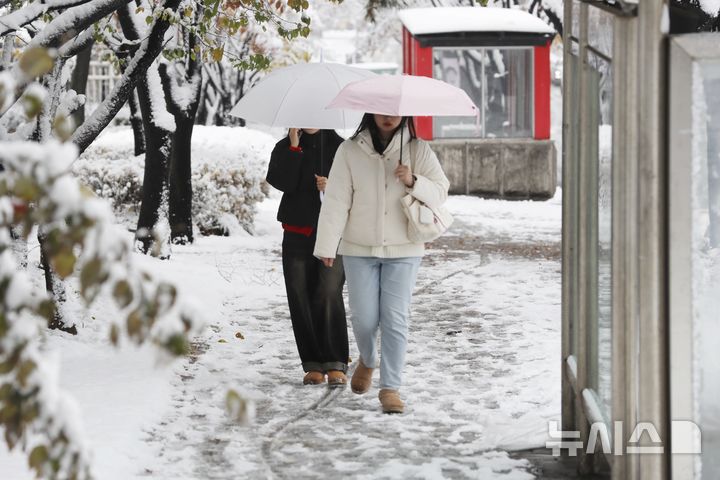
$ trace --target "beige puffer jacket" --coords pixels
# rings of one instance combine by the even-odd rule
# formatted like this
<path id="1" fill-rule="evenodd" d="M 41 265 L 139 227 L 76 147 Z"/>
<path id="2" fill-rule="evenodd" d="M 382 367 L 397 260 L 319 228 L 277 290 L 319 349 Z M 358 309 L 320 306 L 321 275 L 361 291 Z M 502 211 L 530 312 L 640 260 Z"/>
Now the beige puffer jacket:
<path id="1" fill-rule="evenodd" d="M 314 254 L 316 257 L 335 258 L 337 252 L 342 255 L 392 258 L 424 255 L 424 244 L 411 243 L 407 236 L 407 221 L 399 200 L 408 193 L 432 207 L 442 205 L 447 198 L 449 183 L 434 152 L 425 141 L 418 139 L 411 141 L 407 128 L 404 133 L 403 164 L 409 165 L 417 179 L 412 188 L 406 188 L 402 182 L 397 181 L 394 172 L 400 158 L 400 135 L 395 136 L 382 156 L 374 150 L 369 131 L 363 131 L 354 139 L 349 139 L 342 143 L 337 151 L 328 179 L 324 200 L 321 208 Z"/>

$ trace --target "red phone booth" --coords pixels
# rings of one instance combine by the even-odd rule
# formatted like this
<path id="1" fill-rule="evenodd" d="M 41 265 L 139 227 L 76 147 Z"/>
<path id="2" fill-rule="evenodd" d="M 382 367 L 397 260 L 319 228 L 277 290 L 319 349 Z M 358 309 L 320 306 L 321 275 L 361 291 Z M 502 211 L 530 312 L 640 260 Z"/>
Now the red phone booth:
<path id="1" fill-rule="evenodd" d="M 451 181 L 451 192 L 505 197 L 548 198 L 554 194 L 556 181 L 556 151 L 550 139 L 550 45 L 555 35 L 554 29 L 538 18 L 522 10 L 480 7 L 442 7 L 401 10 L 398 14 L 403 25 L 403 73 L 427 76 L 445 81 L 464 89 L 480 109 L 479 126 L 473 117 L 417 117 L 416 122 L 418 136 L 431 141 Z"/>

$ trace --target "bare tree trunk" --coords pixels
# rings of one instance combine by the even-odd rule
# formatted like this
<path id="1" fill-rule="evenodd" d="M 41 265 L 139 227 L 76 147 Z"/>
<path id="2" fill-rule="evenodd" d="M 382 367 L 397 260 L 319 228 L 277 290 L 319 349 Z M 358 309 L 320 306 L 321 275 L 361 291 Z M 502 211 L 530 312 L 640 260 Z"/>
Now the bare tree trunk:
<path id="1" fill-rule="evenodd" d="M 44 226 L 40 225 L 38 229 L 38 239 L 40 244 L 41 262 L 45 278 L 46 289 L 54 304 L 53 318 L 48 321 L 48 328 L 55 329 L 75 335 L 78 333 L 75 325 L 67 326 L 63 312 L 65 303 L 67 298 L 64 283 L 53 270 L 50 264 L 47 252 L 47 239 Z"/>
<path id="2" fill-rule="evenodd" d="M 136 233 L 136 239 L 140 244 L 140 250 L 144 253 L 149 253 L 154 243 L 154 230 L 158 221 L 164 193 L 167 188 L 169 158 L 172 147 L 172 132 L 154 122 L 152 103 L 158 99 L 151 99 L 146 80 L 142 80 L 138 88 L 139 103 L 143 118 L 143 127 L 146 145 L 144 174 L 141 204 Z"/>
<path id="3" fill-rule="evenodd" d="M 71 77 L 70 86 L 77 94 L 85 94 L 87 89 L 87 84 L 90 62 L 92 51 L 93 42 L 92 42 L 76 55 L 76 64 Z M 84 104 L 74 111 L 71 117 L 75 126 L 80 126 L 85 120 L 85 106 Z"/>
<path id="4" fill-rule="evenodd" d="M 167 112 L 164 98 L 158 98 L 150 86 L 154 82 L 150 75 L 158 75 L 157 67 L 151 65 L 140 79 L 137 88 L 139 107 L 142 117 L 142 122 L 146 149 L 145 154 L 145 162 L 141 204 L 135 237 L 140 249 L 144 254 L 150 252 L 155 240 L 155 227 L 158 222 L 164 194 L 167 188 L 169 163 L 172 146 L 172 129 L 165 125 L 161 118 Z M 118 16 L 123 33 L 129 41 L 140 40 L 140 33 L 136 29 L 131 17 L 133 13 L 127 5 L 118 11 Z"/>
<path id="5" fill-rule="evenodd" d="M 64 307 L 67 297 L 64 283 L 53 270 L 47 252 L 47 244 L 46 227 L 41 224 L 38 228 L 38 238 L 41 254 L 40 258 L 45 278 L 46 290 L 54 304 L 53 318 L 48 322 L 49 329 L 57 329 L 74 335 L 78 332 L 74 325 L 68 327 L 65 322 Z M 59 90 L 61 77 L 65 59 L 58 59 L 51 73 L 45 76 L 44 82 L 48 91 L 41 114 L 37 117 L 37 125 L 33 134 L 33 140 L 41 143 L 50 139 L 52 121 L 55 116 L 59 102 Z"/>
<path id="6" fill-rule="evenodd" d="M 198 109 L 196 115 L 196 120 L 197 124 L 202 125 L 206 125 L 208 116 L 207 99 L 209 85 L 210 85 L 206 75 L 202 75 L 202 82 L 198 104 Z"/>
<path id="7" fill-rule="evenodd" d="M 169 176 L 169 217 L 172 242 L 178 244 L 192 243 L 194 240 L 192 220 L 192 188 L 191 165 L 191 141 L 194 124 L 194 114 L 192 117 L 176 116 L 176 130 L 173 136 L 173 142 Z"/>
<path id="8" fill-rule="evenodd" d="M 138 99 L 137 92 L 133 91 L 129 97 L 128 102 L 130 109 L 130 122 L 132 127 L 134 140 L 134 152 L 135 156 L 145 153 L 145 142 L 142 117 L 138 104 Z"/>
<path id="9" fill-rule="evenodd" d="M 192 94 L 190 99 L 186 104 L 182 105 L 177 102 L 177 86 L 167 71 L 167 65 L 161 64 L 159 70 L 169 111 L 175 118 L 176 129 L 173 138 L 169 176 L 169 218 L 172 242 L 178 244 L 192 243 L 194 240 L 192 218 L 192 187 L 191 154 L 192 134 L 199 103 L 202 83 L 200 62 L 188 57 L 185 67 L 185 74 L 179 80 L 180 88 L 191 88 Z M 192 51 L 196 41 L 194 34 L 190 33 L 187 37 L 187 51 Z"/>

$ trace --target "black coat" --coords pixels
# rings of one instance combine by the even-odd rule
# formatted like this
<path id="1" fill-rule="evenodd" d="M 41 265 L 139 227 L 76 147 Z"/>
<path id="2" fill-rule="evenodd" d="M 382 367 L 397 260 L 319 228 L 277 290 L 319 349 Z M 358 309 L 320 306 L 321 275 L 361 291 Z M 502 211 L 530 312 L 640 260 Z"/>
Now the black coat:
<path id="1" fill-rule="evenodd" d="M 278 142 L 272 152 L 266 180 L 271 185 L 283 193 L 277 216 L 277 220 L 283 223 L 295 226 L 309 226 L 316 227 L 321 205 L 315 175 L 327 177 L 336 152 L 343 140 L 334 130 L 323 130 L 311 135 L 303 133 L 300 138 L 300 146 L 303 152 L 290 151 L 290 142 L 288 136 Z M 322 149 L 322 163 L 319 155 Z"/>

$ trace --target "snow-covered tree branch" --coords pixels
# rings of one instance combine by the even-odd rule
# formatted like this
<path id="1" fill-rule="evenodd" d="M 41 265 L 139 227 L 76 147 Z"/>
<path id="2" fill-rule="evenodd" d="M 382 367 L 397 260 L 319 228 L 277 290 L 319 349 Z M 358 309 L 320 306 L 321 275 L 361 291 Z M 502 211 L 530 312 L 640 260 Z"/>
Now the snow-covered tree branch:
<path id="1" fill-rule="evenodd" d="M 36 20 L 48 12 L 60 10 L 88 3 L 91 0 L 57 0 L 45 2 L 37 0 L 0 18 L 0 37 L 17 30 Z M 0 5 L 1 7 L 6 5 Z"/>

